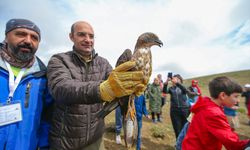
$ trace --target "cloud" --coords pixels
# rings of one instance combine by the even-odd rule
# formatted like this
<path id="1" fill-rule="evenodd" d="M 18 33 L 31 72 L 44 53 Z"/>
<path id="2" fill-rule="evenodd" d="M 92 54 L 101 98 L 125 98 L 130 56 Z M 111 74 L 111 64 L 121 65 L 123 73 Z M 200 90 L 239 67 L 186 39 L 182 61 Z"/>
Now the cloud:
<path id="1" fill-rule="evenodd" d="M 241 45 L 249 44 L 250 42 L 250 20 L 246 21 L 238 30 L 238 32 L 236 32 L 234 38 L 233 36 L 233 41 L 238 44 Z"/>
<path id="2" fill-rule="evenodd" d="M 237 24 L 239 25 L 245 22 L 245 20 L 249 20 L 250 16 L 250 8 L 249 10 L 250 5 L 250 1 L 248 0 L 242 0 L 238 1 L 234 1 L 238 3 L 236 5 L 230 12 L 229 17 L 229 21 L 233 24 Z"/>
<path id="3" fill-rule="evenodd" d="M 138 36 L 144 32 L 153 32 L 157 34 L 164 43 L 164 47 L 160 48 L 156 47 L 152 47 L 153 61 L 153 76 L 159 73 L 166 75 L 168 71 L 178 72 L 186 78 L 228 71 L 246 69 L 250 69 L 249 60 L 249 23 L 250 17 L 249 13 L 250 7 L 248 0 L 241 0 L 237 1 L 231 0 L 212 0 L 208 1 L 202 0 L 191 0 L 187 1 L 183 0 L 157 0 L 153 1 L 131 0 L 126 1 L 120 0 L 74 0 L 68 1 L 64 0 L 56 1 L 47 0 L 39 1 L 25 0 L 21 1 L 7 0 L 2 0 L 0 7 L 0 25 L 0 38 L 4 40 L 4 29 L 6 21 L 12 18 L 26 18 L 31 20 L 38 24 L 42 31 L 42 41 L 37 54 L 41 57 L 43 61 L 48 62 L 50 56 L 56 53 L 68 51 L 72 49 L 72 43 L 68 37 L 71 25 L 76 21 L 81 20 L 85 20 L 89 22 L 93 25 L 95 32 L 95 50 L 102 56 L 108 59 L 113 67 L 118 57 L 126 48 L 133 49 Z M 233 36 L 227 37 L 231 33 L 237 29 Z M 238 44 L 229 44 L 233 42 Z"/>
<path id="4" fill-rule="evenodd" d="M 211 44 L 220 45 L 224 45 L 228 47 L 229 48 L 234 49 L 238 49 L 245 46 L 249 47 L 250 43 L 250 20 L 246 20 L 245 22 L 238 27 L 237 27 L 230 32 L 223 35 L 222 36 L 215 39 L 211 41 Z"/>
<path id="5" fill-rule="evenodd" d="M 192 73 L 185 69 L 180 65 L 178 63 L 172 62 L 168 62 L 170 63 L 164 64 L 161 66 L 159 66 L 154 69 L 153 75 L 155 78 L 157 74 L 162 74 L 163 78 L 166 79 L 167 77 L 168 72 L 171 72 L 175 74 L 181 74 L 183 76 L 188 76 L 192 75 Z"/>

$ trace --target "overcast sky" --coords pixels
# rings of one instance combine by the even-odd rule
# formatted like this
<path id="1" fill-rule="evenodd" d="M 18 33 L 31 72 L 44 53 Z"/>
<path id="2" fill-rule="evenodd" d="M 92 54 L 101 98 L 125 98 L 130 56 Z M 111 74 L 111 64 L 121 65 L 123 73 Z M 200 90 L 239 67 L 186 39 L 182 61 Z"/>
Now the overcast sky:
<path id="1" fill-rule="evenodd" d="M 55 0 L 1 0 L 0 5 L 0 40 L 4 40 L 5 23 L 12 18 L 24 18 L 29 19 L 36 23 L 40 28 L 42 33 L 42 40 L 37 54 L 46 64 L 51 56 L 56 53 L 68 51 L 72 49 L 72 43 L 68 37 L 71 25 L 75 22 L 80 20 L 84 20 L 88 22 L 93 26 L 95 33 L 95 48 L 99 55 L 108 59 L 113 67 L 121 53 L 127 48 L 133 50 L 138 36 L 145 32 L 155 32 L 165 44 L 162 48 L 156 47 L 151 47 L 153 58 L 153 72 L 152 79 L 160 72 L 165 80 L 169 71 L 181 74 L 184 78 L 188 78 L 218 73 L 241 70 L 250 69 L 250 0 L 146 0 Z"/>

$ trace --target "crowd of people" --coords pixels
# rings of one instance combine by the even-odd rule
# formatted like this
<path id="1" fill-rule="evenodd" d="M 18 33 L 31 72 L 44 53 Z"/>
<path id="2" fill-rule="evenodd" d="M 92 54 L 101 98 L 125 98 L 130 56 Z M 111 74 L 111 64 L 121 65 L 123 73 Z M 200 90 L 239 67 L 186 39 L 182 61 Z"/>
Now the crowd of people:
<path id="1" fill-rule="evenodd" d="M 113 69 L 108 60 L 98 55 L 94 48 L 95 37 L 94 30 L 88 22 L 78 21 L 72 24 L 69 37 L 73 44 L 72 50 L 54 55 L 50 58 L 47 68 L 36 54 L 42 37 L 39 27 L 32 21 L 25 19 L 11 19 L 6 24 L 4 41 L 0 45 L 0 146 L 0 150 L 18 149 L 25 150 L 45 149 L 56 150 L 80 149 L 85 150 L 105 150 L 103 136 L 105 127 L 103 118 L 95 117 L 103 108 L 103 102 L 112 102 L 119 98 L 133 94 L 137 95 L 134 101 L 138 129 L 136 149 L 141 149 L 141 132 L 143 115 L 156 124 L 161 122 L 164 117 L 162 112 L 168 94 L 170 101 L 170 116 L 176 139 L 182 136 L 179 141 L 180 148 L 184 150 L 211 149 L 221 149 L 223 144 L 227 149 L 240 150 L 250 146 L 250 140 L 239 140 L 238 135 L 232 130 L 239 126 L 236 117 L 240 93 L 246 100 L 246 104 L 248 111 L 249 123 L 250 125 L 250 84 L 245 84 L 244 92 L 239 84 L 226 77 L 218 77 L 209 82 L 210 97 L 203 96 L 197 80 L 193 80 L 190 87 L 186 88 L 183 84 L 183 78 L 178 74 L 170 74 L 164 83 L 161 75 L 158 75 L 150 85 L 146 85 L 142 71 L 129 70 L 137 64 L 133 61 L 129 61 L 122 64 Z M 121 145 L 122 116 L 118 106 L 116 110 L 116 143 Z M 147 110 L 146 99 L 149 98 L 149 107 Z"/>
<path id="2" fill-rule="evenodd" d="M 250 113 L 249 107 L 250 99 L 249 95 L 250 91 L 250 85 L 246 84 L 243 90 L 239 84 L 224 76 L 215 78 L 209 83 L 209 87 L 210 97 L 203 96 L 200 88 L 198 85 L 198 80 L 192 80 L 190 85 L 187 89 L 183 84 L 183 79 L 180 74 L 175 74 L 172 76 L 167 78 L 166 82 L 162 82 L 164 86 L 161 86 L 161 75 L 158 75 L 148 87 L 145 92 L 148 102 L 148 110 L 151 114 L 151 119 L 153 123 L 162 122 L 161 118 L 162 112 L 162 93 L 164 93 L 164 99 L 169 94 L 170 106 L 170 116 L 176 139 L 176 150 L 187 149 L 222 149 L 222 144 L 227 149 L 243 149 L 249 144 L 249 140 L 239 140 L 238 135 L 234 132 L 235 128 L 239 128 L 239 122 L 236 111 L 239 107 L 239 95 L 246 98 L 246 106 L 248 110 L 248 118 Z M 117 143 L 121 144 L 120 137 Z M 170 81 L 172 86 L 168 86 Z M 204 127 L 199 127 L 203 123 Z M 146 116 L 149 113 L 145 113 Z"/>

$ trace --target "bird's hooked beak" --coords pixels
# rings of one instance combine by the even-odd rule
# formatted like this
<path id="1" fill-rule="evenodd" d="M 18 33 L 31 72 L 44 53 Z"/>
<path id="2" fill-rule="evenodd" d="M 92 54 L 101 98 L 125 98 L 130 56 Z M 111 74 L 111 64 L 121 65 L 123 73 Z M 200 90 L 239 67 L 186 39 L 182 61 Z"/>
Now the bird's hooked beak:
<path id="1" fill-rule="evenodd" d="M 161 47 L 163 46 L 163 42 L 160 40 L 158 39 L 154 41 L 156 44 L 157 45 L 160 47 Z"/>

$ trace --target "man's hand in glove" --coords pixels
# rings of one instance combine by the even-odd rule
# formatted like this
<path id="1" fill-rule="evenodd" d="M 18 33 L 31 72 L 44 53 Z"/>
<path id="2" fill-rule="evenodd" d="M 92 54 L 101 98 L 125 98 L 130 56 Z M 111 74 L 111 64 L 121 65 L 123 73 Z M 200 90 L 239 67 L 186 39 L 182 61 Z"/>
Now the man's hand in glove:
<path id="1" fill-rule="evenodd" d="M 111 101 L 115 98 L 117 97 L 121 97 L 129 95 L 133 93 L 135 93 L 137 95 L 143 94 L 142 93 L 146 86 L 144 76 L 142 71 L 127 71 L 135 67 L 136 63 L 133 61 L 129 61 L 120 65 L 113 70 L 110 74 L 107 80 L 106 80 L 100 84 L 100 90 L 101 98 L 105 101 Z"/>

